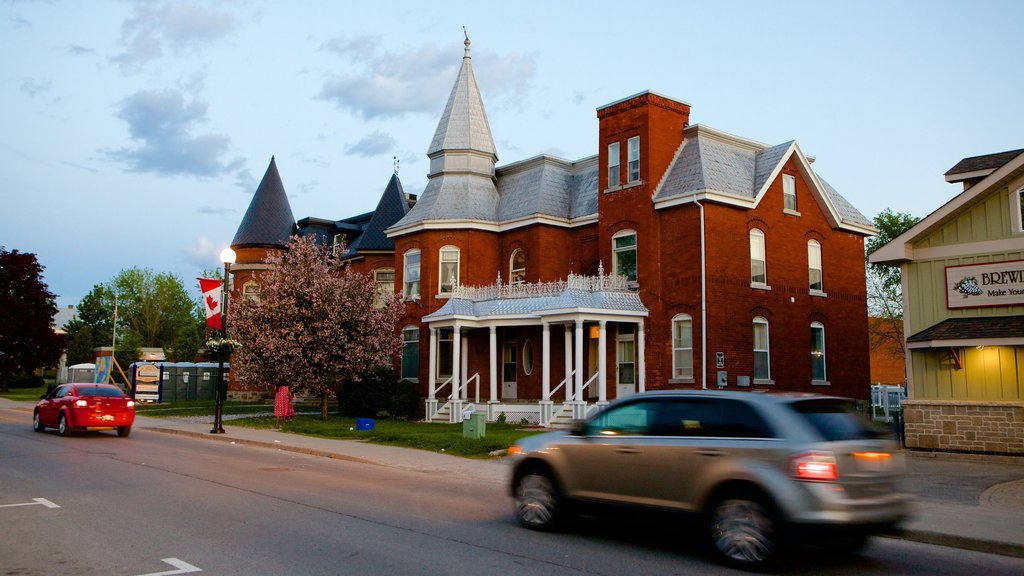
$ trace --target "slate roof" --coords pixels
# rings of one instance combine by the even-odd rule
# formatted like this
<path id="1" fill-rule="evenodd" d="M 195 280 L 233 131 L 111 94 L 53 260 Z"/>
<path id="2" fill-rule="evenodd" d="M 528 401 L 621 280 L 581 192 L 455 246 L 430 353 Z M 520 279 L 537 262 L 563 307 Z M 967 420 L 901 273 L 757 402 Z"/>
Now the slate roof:
<path id="1" fill-rule="evenodd" d="M 1024 153 L 1024 149 L 1019 149 L 1008 151 L 965 158 L 961 160 L 943 175 L 947 176 L 984 170 L 994 170 L 1001 167 L 1022 153 Z"/>
<path id="2" fill-rule="evenodd" d="M 296 224 L 273 156 L 269 165 L 256 191 L 231 243 L 231 247 L 250 246 L 285 246 L 291 236 L 296 230 Z"/>
<path id="3" fill-rule="evenodd" d="M 428 156 L 446 150 L 474 150 L 493 155 L 496 161 L 497 156 L 487 117 L 471 65 L 470 42 L 468 37 L 465 41 L 465 53 L 459 73 L 439 122 L 433 139 L 427 152 Z"/>
<path id="4" fill-rule="evenodd" d="M 684 142 L 659 186 L 655 196 L 655 201 L 706 193 L 733 197 L 739 200 L 754 201 L 777 168 L 795 152 L 796 142 L 792 141 L 770 146 L 741 138 L 698 125 L 687 127 Z M 873 227 L 872 223 L 847 200 L 815 173 L 824 194 L 835 209 L 842 223 L 852 224 L 863 227 Z"/>
<path id="5" fill-rule="evenodd" d="M 385 230 L 403 217 L 409 210 L 408 202 L 397 174 L 393 174 L 386 187 L 361 236 L 355 241 L 350 240 L 350 249 L 355 250 L 394 250 L 394 242 L 385 235 Z"/>
<path id="6" fill-rule="evenodd" d="M 908 343 L 946 340 L 1024 338 L 1024 315 L 1013 316 L 958 317 L 947 319 L 907 338 Z"/>
<path id="7" fill-rule="evenodd" d="M 547 313 L 582 310 L 598 313 L 603 310 L 612 313 L 634 312 L 646 316 L 647 308 L 643 305 L 637 292 L 610 291 L 593 291 L 568 288 L 557 295 L 516 298 L 498 298 L 480 301 L 452 297 L 440 309 L 424 318 L 426 322 L 452 316 L 458 316 L 481 319 L 508 316 L 534 316 L 539 318 Z"/>

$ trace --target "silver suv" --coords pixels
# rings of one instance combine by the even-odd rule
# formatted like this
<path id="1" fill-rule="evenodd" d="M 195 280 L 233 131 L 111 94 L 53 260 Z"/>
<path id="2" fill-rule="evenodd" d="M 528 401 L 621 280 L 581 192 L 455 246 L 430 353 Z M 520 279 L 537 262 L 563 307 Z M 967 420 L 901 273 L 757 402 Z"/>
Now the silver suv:
<path id="1" fill-rule="evenodd" d="M 909 497 L 898 490 L 904 463 L 894 444 L 881 438 L 853 409 L 851 401 L 842 398 L 802 394 L 777 394 L 701 390 L 645 393 L 617 401 L 570 431 L 557 431 L 524 438 L 510 448 L 513 464 L 511 487 L 518 521 L 529 529 L 552 529 L 564 520 L 572 502 L 608 503 L 691 513 L 702 519 L 714 552 L 726 565 L 755 570 L 774 560 L 787 544 L 812 541 L 849 554 L 861 550 L 870 535 L 893 529 L 908 513 Z"/>

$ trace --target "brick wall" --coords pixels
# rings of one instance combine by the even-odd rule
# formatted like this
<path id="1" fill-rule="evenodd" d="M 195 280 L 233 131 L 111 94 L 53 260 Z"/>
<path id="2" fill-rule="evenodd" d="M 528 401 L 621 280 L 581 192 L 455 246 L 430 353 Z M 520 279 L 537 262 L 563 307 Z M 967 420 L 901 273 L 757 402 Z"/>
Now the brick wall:
<path id="1" fill-rule="evenodd" d="M 908 400 L 903 402 L 906 447 L 914 449 L 977 452 L 1000 454 L 1024 454 L 1024 403 L 1006 403 Z"/>

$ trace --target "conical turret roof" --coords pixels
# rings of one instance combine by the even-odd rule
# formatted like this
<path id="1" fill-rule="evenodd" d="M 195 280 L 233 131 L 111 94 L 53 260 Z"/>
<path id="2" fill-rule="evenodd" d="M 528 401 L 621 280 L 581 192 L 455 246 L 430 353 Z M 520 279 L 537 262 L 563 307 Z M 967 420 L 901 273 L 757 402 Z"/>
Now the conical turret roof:
<path id="1" fill-rule="evenodd" d="M 231 244 L 232 247 L 247 246 L 277 246 L 284 247 L 295 230 L 295 221 L 273 156 L 265 174 L 254 195 Z"/>
<path id="2" fill-rule="evenodd" d="M 491 155 L 497 160 L 497 154 L 487 118 L 471 64 L 470 49 L 470 42 L 467 36 L 465 43 L 465 54 L 458 76 L 438 125 L 433 139 L 427 153 L 429 157 L 446 150 L 471 150 Z"/>
<path id="3" fill-rule="evenodd" d="M 385 230 L 405 216 L 409 209 L 408 202 L 396 172 L 391 178 L 365 230 L 359 238 L 349 249 L 356 250 L 394 250 L 394 242 L 386 236 Z"/>

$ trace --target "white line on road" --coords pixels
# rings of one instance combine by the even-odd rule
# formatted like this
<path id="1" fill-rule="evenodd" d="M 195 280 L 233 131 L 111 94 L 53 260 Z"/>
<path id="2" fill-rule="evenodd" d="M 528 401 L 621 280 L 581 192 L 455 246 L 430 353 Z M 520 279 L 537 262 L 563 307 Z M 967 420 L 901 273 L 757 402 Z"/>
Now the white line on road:
<path id="1" fill-rule="evenodd" d="M 12 504 L 0 505 L 0 508 L 13 507 L 35 505 L 42 505 L 47 508 L 59 508 L 61 507 L 46 499 L 42 498 L 34 498 L 32 502 Z"/>
<path id="2" fill-rule="evenodd" d="M 141 576 L 169 576 L 197 572 L 201 572 L 201 569 L 176 558 L 166 558 L 161 560 L 177 569 L 176 570 L 140 575 Z"/>

